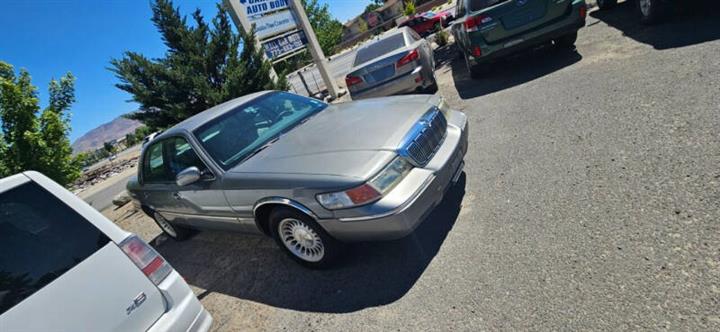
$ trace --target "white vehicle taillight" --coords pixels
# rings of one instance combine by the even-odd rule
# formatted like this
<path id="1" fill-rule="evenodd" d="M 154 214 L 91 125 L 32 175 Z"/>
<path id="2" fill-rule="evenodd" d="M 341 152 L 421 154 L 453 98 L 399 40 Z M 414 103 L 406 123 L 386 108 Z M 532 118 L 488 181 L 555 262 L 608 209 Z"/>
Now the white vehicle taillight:
<path id="1" fill-rule="evenodd" d="M 159 285 L 162 280 L 169 275 L 173 268 L 164 260 L 165 259 L 151 247 L 135 235 L 131 235 L 120 243 L 120 247 L 133 262 L 155 285 Z"/>

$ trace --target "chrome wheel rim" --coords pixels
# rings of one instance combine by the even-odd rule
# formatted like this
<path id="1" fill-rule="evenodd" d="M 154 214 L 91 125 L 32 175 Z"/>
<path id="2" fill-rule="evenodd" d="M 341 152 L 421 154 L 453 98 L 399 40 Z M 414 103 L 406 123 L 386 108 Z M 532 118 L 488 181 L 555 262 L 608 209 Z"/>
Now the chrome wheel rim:
<path id="1" fill-rule="evenodd" d="M 642 16 L 646 16 L 646 17 L 650 15 L 652 4 L 652 0 L 639 0 L 639 4 L 641 12 L 644 15 Z"/>
<path id="2" fill-rule="evenodd" d="M 172 237 L 174 238 L 178 236 L 173 226 L 163 217 L 158 213 L 156 211 L 155 215 L 155 219 L 162 230 Z"/>
<path id="3" fill-rule="evenodd" d="M 279 235 L 282 242 L 291 253 L 302 260 L 310 262 L 319 262 L 324 256 L 324 245 L 319 235 L 310 226 L 299 220 L 291 218 L 281 220 L 278 226 Z"/>

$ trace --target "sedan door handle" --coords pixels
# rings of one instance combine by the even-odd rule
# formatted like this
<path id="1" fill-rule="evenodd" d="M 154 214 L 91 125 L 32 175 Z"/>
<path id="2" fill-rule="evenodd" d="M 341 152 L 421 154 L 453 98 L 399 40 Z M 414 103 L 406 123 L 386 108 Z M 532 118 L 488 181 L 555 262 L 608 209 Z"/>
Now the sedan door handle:
<path id="1" fill-rule="evenodd" d="M 177 200 L 180 200 L 182 198 L 181 195 L 177 192 L 173 192 L 172 196 Z"/>

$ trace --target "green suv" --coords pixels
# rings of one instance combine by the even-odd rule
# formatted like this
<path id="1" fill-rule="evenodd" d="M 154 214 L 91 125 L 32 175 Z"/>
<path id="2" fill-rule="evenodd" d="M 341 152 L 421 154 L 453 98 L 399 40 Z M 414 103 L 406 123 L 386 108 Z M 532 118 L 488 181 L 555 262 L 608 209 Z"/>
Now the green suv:
<path id="1" fill-rule="evenodd" d="M 457 0 L 456 19 L 452 27 L 452 32 L 459 50 L 464 57 L 468 70 L 473 78 L 478 78 L 487 68 L 489 63 L 499 58 L 526 48 L 551 41 L 561 47 L 573 48 L 577 37 L 577 31 L 584 26 L 587 13 L 587 6 L 584 0 Z"/>

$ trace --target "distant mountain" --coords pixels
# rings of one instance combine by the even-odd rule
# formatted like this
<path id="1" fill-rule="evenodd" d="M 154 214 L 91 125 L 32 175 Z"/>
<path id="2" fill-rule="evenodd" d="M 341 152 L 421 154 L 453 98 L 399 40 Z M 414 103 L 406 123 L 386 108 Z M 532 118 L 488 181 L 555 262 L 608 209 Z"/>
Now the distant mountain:
<path id="1" fill-rule="evenodd" d="M 127 134 L 136 131 L 134 130 L 142 125 L 140 122 L 120 117 L 119 117 L 109 122 L 101 125 L 91 130 L 73 142 L 72 147 L 74 153 L 77 153 L 94 150 L 102 147 L 105 142 L 123 137 Z"/>

